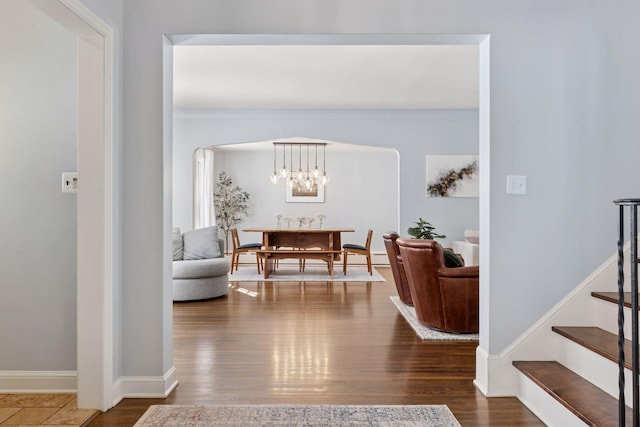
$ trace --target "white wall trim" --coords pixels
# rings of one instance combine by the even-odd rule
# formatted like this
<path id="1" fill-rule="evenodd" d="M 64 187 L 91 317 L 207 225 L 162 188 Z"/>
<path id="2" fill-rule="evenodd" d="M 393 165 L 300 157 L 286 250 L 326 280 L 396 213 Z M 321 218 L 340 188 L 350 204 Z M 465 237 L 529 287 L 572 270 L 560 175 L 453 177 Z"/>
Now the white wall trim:
<path id="1" fill-rule="evenodd" d="M 490 300 L 490 263 L 491 235 L 490 230 L 491 220 L 491 188 L 490 184 L 491 178 L 490 170 L 491 158 L 490 135 L 491 126 L 490 115 L 490 38 L 488 34 L 479 45 L 478 50 L 479 84 L 479 104 L 478 109 L 479 119 L 478 123 L 479 129 L 479 154 L 482 165 L 480 169 L 479 227 L 482 238 L 482 249 L 480 253 L 480 309 L 480 345 L 489 348 L 488 340 L 490 328 L 489 304 Z"/>
<path id="2" fill-rule="evenodd" d="M 127 376 L 121 377 L 113 384 L 114 396 L 111 406 L 116 406 L 123 398 L 166 398 L 178 385 L 175 368 L 171 367 L 164 376 Z"/>
<path id="3" fill-rule="evenodd" d="M 54 11 L 62 24 L 75 34 L 79 36 L 87 38 L 96 35 L 92 32 L 98 33 L 102 37 L 106 36 L 110 33 L 113 34 L 113 29 L 107 24 L 80 0 L 57 0 L 59 4 L 65 7 L 65 8 L 74 15 L 62 14 L 57 14 L 53 6 L 49 7 L 43 4 L 48 0 L 34 0 L 38 3 L 50 11 Z M 86 25 L 88 25 L 93 31 L 87 31 Z"/>
<path id="4" fill-rule="evenodd" d="M 77 374 L 76 371 L 0 371 L 0 393 L 76 393 Z"/>
<path id="5" fill-rule="evenodd" d="M 515 396 L 517 391 L 517 371 L 512 365 L 513 360 L 559 360 L 557 340 L 551 339 L 554 333 L 550 329 L 555 325 L 569 326 L 573 325 L 588 326 L 596 325 L 597 319 L 595 305 L 597 301 L 589 295 L 593 291 L 612 291 L 617 289 L 617 253 L 609 258 L 573 290 L 504 350 L 498 355 L 491 355 L 479 347 L 476 353 L 476 377 L 474 384 L 486 397 Z M 624 251 L 627 260 L 630 246 L 627 242 Z"/>
<path id="6" fill-rule="evenodd" d="M 173 44 L 185 46 L 192 45 L 341 45 L 345 44 L 360 45 L 457 45 L 462 44 L 477 45 L 482 43 L 488 35 L 484 34 L 454 34 L 450 33 L 442 34 L 413 33 L 409 34 L 375 34 L 371 33 L 363 34 L 312 33 L 300 34 L 236 34 L 221 33 L 217 34 L 172 34 L 167 36 Z"/>
<path id="7" fill-rule="evenodd" d="M 90 178 L 100 189 L 101 197 L 92 208 L 100 210 L 103 215 L 101 241 L 96 243 L 100 245 L 102 250 L 94 255 L 97 259 L 91 262 L 101 266 L 102 283 L 98 285 L 101 289 L 100 295 L 93 295 L 89 292 L 79 294 L 77 305 L 78 322 L 87 322 L 86 318 L 80 319 L 81 310 L 99 305 L 101 316 L 97 316 L 90 326 L 83 329 L 86 333 L 78 336 L 78 366 L 92 366 L 97 353 L 83 350 L 96 347 L 99 358 L 99 372 L 91 372 L 86 376 L 79 368 L 75 383 L 85 384 L 81 387 L 75 386 L 78 391 L 78 406 L 109 410 L 112 399 L 113 357 L 113 306 L 114 256 L 113 251 L 114 229 L 113 201 L 114 195 L 113 181 L 114 177 L 113 141 L 114 69 L 114 30 L 79 0 L 58 0 L 58 4 L 64 6 L 78 21 L 94 30 L 88 32 L 84 29 L 73 27 L 68 28 L 81 39 L 98 44 L 102 55 L 102 95 L 101 104 L 94 107 L 102 112 L 100 131 L 102 135 L 101 150 L 96 156 L 103 165 L 102 169 L 95 171 L 96 176 Z M 78 232 L 79 243 L 89 237 L 80 226 Z M 84 287 L 79 279 L 78 288 Z M 79 179 L 88 181 L 86 176 Z M 78 265 L 79 271 L 83 265 Z"/>

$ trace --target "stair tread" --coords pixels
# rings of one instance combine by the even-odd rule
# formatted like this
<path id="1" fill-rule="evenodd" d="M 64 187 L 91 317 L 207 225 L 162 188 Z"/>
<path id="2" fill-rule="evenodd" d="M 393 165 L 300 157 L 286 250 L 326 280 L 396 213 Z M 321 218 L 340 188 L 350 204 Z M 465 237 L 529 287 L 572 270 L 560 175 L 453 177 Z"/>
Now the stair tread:
<path id="1" fill-rule="evenodd" d="M 594 297 L 612 303 L 617 304 L 618 298 L 618 292 L 605 292 L 595 291 L 590 294 Z M 624 303 L 625 307 L 631 308 L 631 292 L 624 292 Z M 639 309 L 640 311 L 640 306 Z"/>
<path id="2" fill-rule="evenodd" d="M 618 401 L 604 391 L 555 361 L 513 361 L 513 366 L 561 403 L 564 406 L 588 425 L 607 426 L 613 427 L 618 426 Z M 627 406 L 626 411 L 627 421 L 632 419 L 632 409 Z"/>
<path id="3" fill-rule="evenodd" d="M 553 326 L 552 330 L 557 333 L 618 364 L 618 336 L 614 334 L 597 327 Z M 625 356 L 625 368 L 632 369 L 631 363 L 632 357 L 632 345 L 631 341 L 625 339 L 624 348 Z"/>

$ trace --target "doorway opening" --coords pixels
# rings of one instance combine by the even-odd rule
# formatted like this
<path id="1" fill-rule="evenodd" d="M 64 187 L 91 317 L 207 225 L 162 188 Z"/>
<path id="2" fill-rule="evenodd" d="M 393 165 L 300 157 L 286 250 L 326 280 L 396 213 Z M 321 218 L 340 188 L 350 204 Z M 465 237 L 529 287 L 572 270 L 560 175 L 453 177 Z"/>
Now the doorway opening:
<path id="1" fill-rule="evenodd" d="M 490 154 L 489 139 L 489 37 L 485 35 L 216 35 L 170 36 L 171 54 L 165 57 L 165 88 L 173 94 L 164 98 L 173 108 L 165 104 L 165 124 L 176 126 L 175 118 L 190 114 L 200 120 L 211 114 L 220 114 L 229 122 L 237 119 L 239 105 L 219 94 L 211 99 L 229 103 L 224 107 L 219 104 L 207 106 L 202 99 L 189 98 L 189 88 L 179 94 L 180 85 L 175 82 L 173 74 L 181 71 L 175 60 L 179 49 L 192 50 L 194 54 L 200 48 L 215 47 L 219 55 L 237 55 L 237 48 L 272 50 L 275 56 L 281 48 L 309 50 L 319 49 L 338 50 L 355 46 L 364 50 L 378 50 L 378 57 L 386 58 L 386 65 L 391 68 L 402 69 L 391 52 L 420 47 L 465 46 L 473 48 L 477 67 L 474 77 L 477 87 L 477 98 L 473 113 L 476 118 L 473 150 L 480 156 L 480 196 L 477 200 L 476 220 L 483 239 L 481 256 L 480 327 L 480 346 L 487 337 L 489 317 L 484 302 L 488 302 L 489 290 L 489 240 L 490 236 L 489 183 Z M 341 106 L 319 108 L 310 101 L 311 97 L 295 98 L 296 90 L 283 91 L 279 85 L 257 85 L 246 86 L 251 93 L 248 99 L 254 104 L 244 104 L 245 110 L 256 123 L 274 122 L 286 129 L 285 134 L 311 134 L 322 139 L 346 140 L 367 145 L 371 143 L 371 138 L 350 132 L 352 139 L 344 138 L 345 129 L 325 128 L 331 130 L 319 135 L 312 132 L 299 131 L 292 123 L 310 119 L 305 114 L 316 120 L 335 123 L 339 121 L 363 124 L 366 120 L 355 111 L 366 102 L 382 102 L 368 112 L 372 112 L 371 122 L 377 121 L 381 128 L 372 125 L 368 130 L 373 131 L 384 128 L 387 120 L 405 120 L 408 129 L 416 124 L 428 122 L 406 98 L 398 100 L 398 88 L 408 82 L 415 84 L 426 77 L 419 72 L 410 74 L 415 67 L 404 68 L 405 78 L 386 80 L 382 86 L 391 90 L 380 97 L 362 97 L 351 104 L 354 99 L 340 99 Z M 382 139 L 374 145 L 398 150 L 403 162 L 400 168 L 400 201 L 398 207 L 400 214 L 400 229 L 406 228 L 424 209 L 424 201 L 414 202 L 424 197 L 424 176 L 415 173 L 424 169 L 424 154 L 416 155 L 411 151 L 419 142 L 407 140 L 405 130 L 392 133 L 381 131 L 376 134 Z M 326 102 L 331 95 L 336 96 L 335 86 L 319 85 L 317 79 L 312 81 L 312 86 L 322 88 L 323 97 L 314 98 L 316 102 Z M 165 132 L 165 152 L 175 152 L 173 139 L 174 132 Z M 207 129 L 215 134 L 216 129 L 201 121 L 192 135 L 205 135 Z M 246 54 L 246 52 L 227 61 L 230 65 L 237 61 L 267 57 Z M 276 138 L 284 133 L 282 129 L 275 133 L 270 130 L 263 132 L 261 138 Z M 372 67 L 360 70 L 359 79 L 367 83 Z M 229 144 L 238 140 L 235 134 L 234 139 L 219 137 L 219 145 Z M 291 78 L 290 70 L 280 71 L 279 77 Z M 457 154 L 439 147 L 435 154 Z M 438 110 L 437 115 L 450 113 L 451 108 L 445 107 Z M 201 84 L 195 88 L 202 94 L 207 94 Z M 219 82 L 228 86 L 232 81 L 221 78 Z M 317 115 L 320 110 L 331 117 L 322 118 Z M 277 100 L 276 104 L 268 105 L 266 99 Z M 318 65 L 321 61 L 299 61 Z M 288 115 L 287 119 L 277 118 L 278 114 Z M 393 112 L 383 106 L 396 107 Z M 247 69 L 256 71 L 250 65 Z"/>

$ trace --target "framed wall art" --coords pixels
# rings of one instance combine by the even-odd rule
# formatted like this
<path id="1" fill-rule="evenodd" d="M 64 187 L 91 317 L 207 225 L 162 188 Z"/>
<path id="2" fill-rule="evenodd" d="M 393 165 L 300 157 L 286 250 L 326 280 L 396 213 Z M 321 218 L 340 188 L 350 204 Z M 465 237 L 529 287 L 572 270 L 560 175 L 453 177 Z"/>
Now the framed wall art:
<path id="1" fill-rule="evenodd" d="M 426 155 L 426 197 L 479 197 L 479 155 Z"/>
<path id="2" fill-rule="evenodd" d="M 303 191 L 299 190 L 296 186 L 290 187 L 287 185 L 285 185 L 285 201 L 289 203 L 324 203 L 325 196 L 324 191 L 324 185 L 314 184 L 311 191 Z"/>

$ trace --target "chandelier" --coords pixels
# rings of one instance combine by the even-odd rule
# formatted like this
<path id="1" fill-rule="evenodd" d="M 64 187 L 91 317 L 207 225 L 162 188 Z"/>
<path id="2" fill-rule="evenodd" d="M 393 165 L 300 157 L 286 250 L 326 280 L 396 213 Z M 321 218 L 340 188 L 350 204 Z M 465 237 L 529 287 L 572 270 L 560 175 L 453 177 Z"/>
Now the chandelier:
<path id="1" fill-rule="evenodd" d="M 273 142 L 273 174 L 269 177 L 272 184 L 277 184 L 281 179 L 286 180 L 286 185 L 290 188 L 294 189 L 299 192 L 312 192 L 316 190 L 319 185 L 325 186 L 330 180 L 330 176 L 326 174 L 326 147 L 327 143 L 309 143 L 295 142 L 291 143 Z M 277 151 L 281 147 L 282 155 L 282 167 L 278 170 L 276 165 Z M 318 166 L 318 147 L 322 147 L 322 161 L 323 167 L 321 172 Z M 313 156 L 315 160 L 314 166 L 311 168 L 310 156 Z M 297 171 L 294 170 L 294 159 L 297 158 Z M 289 167 L 287 167 L 287 153 L 288 151 Z M 307 158 L 304 163 L 303 158 Z"/>

